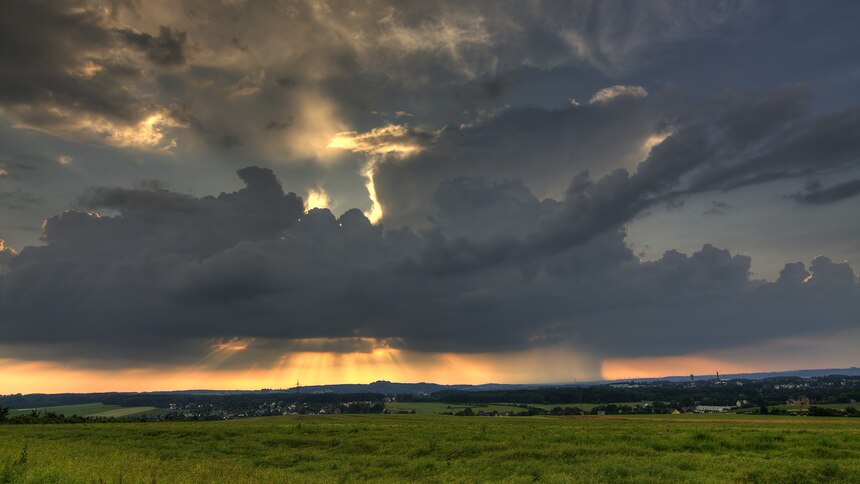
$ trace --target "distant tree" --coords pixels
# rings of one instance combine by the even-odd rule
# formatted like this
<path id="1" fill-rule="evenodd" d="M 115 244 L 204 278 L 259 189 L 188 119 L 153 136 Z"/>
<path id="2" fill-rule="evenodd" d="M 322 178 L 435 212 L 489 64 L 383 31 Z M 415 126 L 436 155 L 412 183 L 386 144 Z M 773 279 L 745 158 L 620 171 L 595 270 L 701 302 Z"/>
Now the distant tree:
<path id="1" fill-rule="evenodd" d="M 769 410 L 767 406 L 763 405 L 762 404 L 759 410 L 759 413 L 764 415 L 769 413 Z"/>
<path id="2" fill-rule="evenodd" d="M 0 407 L 0 420 L 4 420 L 9 416 L 10 410 L 8 407 Z"/>

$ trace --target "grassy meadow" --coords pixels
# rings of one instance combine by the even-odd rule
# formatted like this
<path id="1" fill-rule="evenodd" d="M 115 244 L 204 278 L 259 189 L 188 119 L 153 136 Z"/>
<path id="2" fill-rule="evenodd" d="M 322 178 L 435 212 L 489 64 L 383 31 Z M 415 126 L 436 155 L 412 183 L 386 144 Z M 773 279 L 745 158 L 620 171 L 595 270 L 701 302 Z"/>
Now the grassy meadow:
<path id="1" fill-rule="evenodd" d="M 383 482 L 425 481 L 430 482 L 780 482 L 860 482 L 860 419 L 832 419 L 760 417 L 721 418 L 691 416 L 683 418 L 565 417 L 463 417 L 418 415 L 348 415 L 272 417 L 210 422 L 144 422 L 53 425 L 0 425 L 0 482 Z"/>
<path id="2" fill-rule="evenodd" d="M 490 404 L 452 404 L 441 402 L 385 402 L 386 409 L 394 413 L 406 411 L 413 411 L 417 414 L 431 415 L 434 414 L 455 413 L 470 407 L 475 412 L 490 412 L 494 411 L 502 413 L 507 412 L 523 412 L 527 410 L 526 408 L 518 407 L 512 404 L 498 404 L 494 403 Z"/>
<path id="3" fill-rule="evenodd" d="M 41 407 L 37 408 L 13 409 L 10 412 L 10 416 L 14 416 L 27 414 L 35 410 L 42 412 L 49 412 L 61 415 L 71 416 L 75 415 L 83 417 L 127 417 L 150 413 L 157 413 L 163 410 L 152 406 L 142 407 L 124 407 L 117 405 L 108 405 L 100 403 Z"/>

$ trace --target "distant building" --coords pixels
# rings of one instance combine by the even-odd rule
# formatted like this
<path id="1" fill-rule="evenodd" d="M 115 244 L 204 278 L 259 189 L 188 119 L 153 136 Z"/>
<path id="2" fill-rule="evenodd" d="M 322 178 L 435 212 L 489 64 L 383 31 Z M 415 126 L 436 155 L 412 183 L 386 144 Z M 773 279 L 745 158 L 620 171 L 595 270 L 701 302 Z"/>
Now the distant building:
<path id="1" fill-rule="evenodd" d="M 701 405 L 697 405 L 694 409 L 694 413 L 719 413 L 729 411 L 734 407 L 728 406 L 721 406 Z"/>

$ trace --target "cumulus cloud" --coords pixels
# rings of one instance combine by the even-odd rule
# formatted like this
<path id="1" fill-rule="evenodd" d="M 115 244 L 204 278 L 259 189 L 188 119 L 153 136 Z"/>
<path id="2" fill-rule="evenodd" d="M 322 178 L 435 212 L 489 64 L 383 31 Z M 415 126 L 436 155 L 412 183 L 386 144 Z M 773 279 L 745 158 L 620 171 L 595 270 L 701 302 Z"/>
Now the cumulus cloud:
<path id="1" fill-rule="evenodd" d="M 653 95 L 606 94 L 620 90 L 618 85 L 595 93 L 601 101 L 555 109 L 510 109 L 478 125 L 444 129 L 433 143 L 404 162 L 380 161 L 374 175 L 375 188 L 388 224 L 420 226 L 432 213 L 431 196 L 437 185 L 444 180 L 466 175 L 495 179 L 521 179 L 543 198 L 590 199 L 590 190 L 618 214 L 595 218 L 609 224 L 623 223 L 655 203 L 715 190 L 727 191 L 773 181 L 839 173 L 855 169 L 860 158 L 860 142 L 854 134 L 860 127 L 857 107 L 850 106 L 827 112 L 809 113 L 809 90 L 801 85 L 727 94 L 695 104 L 680 103 L 670 92 Z M 568 181 L 587 172 L 597 175 L 594 182 L 582 177 L 583 194 L 571 193 Z M 834 195 L 847 197 L 854 192 L 852 183 L 834 188 Z M 622 92 L 639 90 L 625 87 Z"/>
<path id="2" fill-rule="evenodd" d="M 776 337 L 840 330 L 856 324 L 860 288 L 850 267 L 819 256 L 807 269 L 801 264 L 789 264 L 773 284 L 750 278 L 750 258 L 706 245 L 691 256 L 671 251 L 655 262 L 639 262 L 626 245 L 618 217 L 599 224 L 603 211 L 620 207 L 605 200 L 613 190 L 638 184 L 635 178 L 612 174 L 593 184 L 584 178 L 574 179 L 566 199 L 538 201 L 520 181 L 494 182 L 476 178 L 453 179 L 440 185 L 434 197 L 435 215 L 432 228 L 417 233 L 409 229 L 384 231 L 354 208 L 337 217 L 325 208 L 304 209 L 301 197 L 285 192 L 270 170 L 251 167 L 238 171 L 246 186 L 235 192 L 199 198 L 168 191 L 156 183 L 130 189 L 101 187 L 81 196 L 80 209 L 47 219 L 43 229 L 44 245 L 6 256 L 7 271 L 0 278 L 0 332 L 4 354 L 16 358 L 35 358 L 46 355 L 96 366 L 198 363 L 220 346 L 229 345 L 238 356 L 221 365 L 272 365 L 292 351 L 355 351 L 356 345 L 378 345 L 415 352 L 480 352 L 525 350 L 559 345 L 596 357 L 676 354 Z M 492 264 L 463 264 L 477 252 L 487 258 L 486 248 L 500 248 Z M 573 216 L 568 228 L 555 225 Z"/>
<path id="3" fill-rule="evenodd" d="M 682 111 L 672 94 L 661 96 L 620 98 L 615 102 L 562 107 L 555 109 L 531 108 L 511 108 L 474 125 L 445 128 L 432 143 L 403 162 L 396 159 L 382 159 L 375 170 L 374 182 L 387 224 L 421 226 L 433 210 L 429 203 L 438 185 L 445 180 L 465 176 L 486 178 L 491 180 L 520 179 L 541 198 L 563 196 L 571 179 L 585 170 L 601 177 L 617 168 L 632 168 L 642 161 L 642 146 L 649 138 L 675 124 Z"/>
<path id="4" fill-rule="evenodd" d="M 241 154 L 273 164 L 291 161 L 285 181 L 308 198 L 286 192 L 272 170 L 250 166 L 237 172 L 246 187 L 214 196 L 195 197 L 149 183 L 133 188 L 97 187 L 82 193 L 73 210 L 46 219 L 41 244 L 14 253 L 0 244 L 0 350 L 11 358 L 76 360 L 103 367 L 205 362 L 212 351 L 231 351 L 230 366 L 267 365 L 291 351 L 365 351 L 380 346 L 417 352 L 492 352 L 563 347 L 592 357 L 678 354 L 787 336 L 843 330 L 858 322 L 858 286 L 851 267 L 819 256 L 809 265 L 789 263 L 775 283 L 753 279 L 750 258 L 707 245 L 688 256 L 671 250 L 655 261 L 639 262 L 626 242 L 624 226 L 656 205 L 693 195 L 793 179 L 833 179 L 855 169 L 860 156 L 858 108 L 811 103 L 813 89 L 803 85 L 726 93 L 703 101 L 626 74 L 672 43 L 751 25 L 770 8 L 743 3 L 611 2 L 392 3 L 388 2 L 225 2 L 119 2 L 108 11 L 88 3 L 5 2 L 0 8 L 0 109 L 15 127 L 119 147 L 173 149 L 181 136 L 198 137 L 218 156 Z M 591 100 L 548 109 L 546 99 L 507 106 L 499 102 L 519 95 L 520 80 L 539 72 L 565 76 L 570 65 L 590 89 L 567 94 Z M 351 169 L 352 184 L 365 183 L 371 209 L 332 213 L 341 194 L 316 177 L 344 178 Z M 819 205 L 856 195 L 855 180 L 798 192 L 797 201 Z M 46 160 L 76 160 L 63 170 L 83 169 L 92 155 L 62 148 Z M 4 184 L 21 170 L 3 157 Z M 392 124 L 379 125 L 378 112 L 390 112 Z"/>
<path id="5" fill-rule="evenodd" d="M 2 6 L 0 43 L 4 46 L 0 62 L 0 105 L 17 127 L 32 129 L 72 139 L 90 141 L 124 147 L 147 148 L 170 148 L 173 142 L 166 131 L 180 124 L 172 117 L 170 106 L 157 103 L 139 87 L 147 76 L 146 65 L 137 59 L 139 51 L 154 65 L 173 65 L 183 61 L 184 35 L 164 26 L 157 37 L 144 33 L 115 29 L 104 12 L 80 2 L 12 2 Z"/>

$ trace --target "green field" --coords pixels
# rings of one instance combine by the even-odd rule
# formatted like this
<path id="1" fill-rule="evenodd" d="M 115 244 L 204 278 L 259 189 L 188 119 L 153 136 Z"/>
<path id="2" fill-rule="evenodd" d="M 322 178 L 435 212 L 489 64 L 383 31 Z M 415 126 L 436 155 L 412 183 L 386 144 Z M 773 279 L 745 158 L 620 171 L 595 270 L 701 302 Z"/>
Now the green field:
<path id="1" fill-rule="evenodd" d="M 68 416 L 76 415 L 81 416 L 88 416 L 104 412 L 122 408 L 120 405 L 107 405 L 100 403 L 87 404 L 41 407 L 37 408 L 13 409 L 10 412 L 10 416 L 22 415 L 29 413 L 34 410 L 38 410 L 44 412 L 51 412 Z"/>
<path id="2" fill-rule="evenodd" d="M 584 411 L 589 411 L 595 407 L 602 405 L 609 405 L 607 404 L 584 403 L 570 404 L 566 404 L 528 404 L 529 406 L 539 408 L 546 410 L 551 410 L 558 407 L 565 408 L 570 408 L 577 407 Z M 623 402 L 621 403 L 611 403 L 618 406 L 624 405 L 634 407 L 638 405 L 643 405 L 650 402 Z"/>
<path id="3" fill-rule="evenodd" d="M 274 417 L 226 421 L 194 422 L 104 423 L 56 425 L 0 425 L 0 482 L 404 482 L 408 481 L 455 482 L 860 482 L 860 419 L 756 418 L 749 416 L 734 419 L 691 416 L 654 418 L 598 417 L 459 417 L 428 415 L 341 415 Z"/>
<path id="4" fill-rule="evenodd" d="M 505 403 L 479 404 L 452 404 L 440 402 L 386 402 L 386 408 L 393 412 L 415 410 L 415 414 L 442 414 L 447 412 L 451 412 L 455 413 L 462 410 L 467 407 L 471 408 L 475 412 L 488 412 L 495 411 L 501 413 L 508 412 L 517 413 L 527 411 L 527 408 L 520 407 L 515 404 Z M 584 411 L 588 411 L 602 404 L 586 403 L 581 403 L 577 404 L 526 404 L 530 407 L 538 408 L 549 411 L 557 407 L 568 408 L 577 407 Z M 642 405 L 648 402 L 621 402 L 613 405 L 625 405 L 633 407 L 638 405 Z"/>
<path id="5" fill-rule="evenodd" d="M 838 403 L 834 404 L 822 404 L 800 405 L 774 405 L 768 406 L 768 410 L 778 410 L 796 413 L 806 413 L 810 407 L 816 407 L 843 411 L 848 407 L 853 407 L 856 409 L 860 409 L 860 404 L 854 403 Z M 750 407 L 734 411 L 741 413 L 759 413 L 759 407 Z"/>
<path id="6" fill-rule="evenodd" d="M 103 417 L 113 417 L 118 418 L 147 413 L 157 410 L 156 407 L 145 406 L 143 407 L 121 407 L 108 410 L 92 414 L 90 416 Z"/>
<path id="7" fill-rule="evenodd" d="M 500 413 L 509 412 L 526 412 L 527 408 L 518 407 L 511 404 L 452 404 L 440 402 L 387 402 L 385 405 L 388 410 L 393 412 L 414 410 L 416 414 L 441 414 L 449 412 L 454 413 L 461 411 L 468 407 L 475 412 L 490 412 L 495 411 Z"/>
<path id="8" fill-rule="evenodd" d="M 90 404 L 86 404 L 20 409 L 11 409 L 10 416 L 24 415 L 36 410 L 43 412 L 51 412 L 60 415 L 72 416 L 113 417 L 124 417 L 153 412 L 159 410 L 154 407 L 122 407 L 118 405 L 107 405 L 100 403 L 94 403 Z"/>

